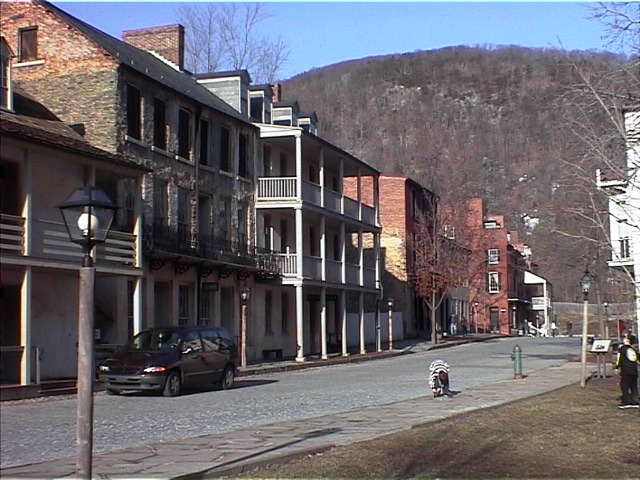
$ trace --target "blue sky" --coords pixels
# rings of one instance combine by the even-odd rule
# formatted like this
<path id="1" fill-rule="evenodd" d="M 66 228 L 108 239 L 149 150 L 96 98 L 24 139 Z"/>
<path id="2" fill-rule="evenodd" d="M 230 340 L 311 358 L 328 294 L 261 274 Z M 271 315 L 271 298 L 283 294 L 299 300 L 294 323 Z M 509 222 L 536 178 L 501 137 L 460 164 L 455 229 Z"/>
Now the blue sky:
<path id="1" fill-rule="evenodd" d="M 261 24 L 265 34 L 280 35 L 290 48 L 289 60 L 280 75 L 283 80 L 308 70 L 348 60 L 378 55 L 428 50 L 457 45 L 517 45 L 533 47 L 563 47 L 571 50 L 604 49 L 602 26 L 596 20 L 588 20 L 590 11 L 583 3 L 569 2 L 544 3 L 540 2 L 511 3 L 507 2 L 482 3 L 478 2 L 303 2 L 265 2 L 265 6 L 271 17 Z M 71 14 L 118 38 L 123 30 L 176 23 L 177 2 L 93 2 L 53 1 L 56 5 Z"/>

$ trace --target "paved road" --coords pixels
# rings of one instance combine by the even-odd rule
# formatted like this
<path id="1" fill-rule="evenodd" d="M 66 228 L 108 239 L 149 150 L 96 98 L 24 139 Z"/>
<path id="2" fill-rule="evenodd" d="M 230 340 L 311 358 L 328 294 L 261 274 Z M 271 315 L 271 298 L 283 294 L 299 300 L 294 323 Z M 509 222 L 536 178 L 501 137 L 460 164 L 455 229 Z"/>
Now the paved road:
<path id="1" fill-rule="evenodd" d="M 146 395 L 131 395 L 112 397 L 101 394 L 96 396 L 95 411 L 94 452 L 100 452 L 163 441 L 187 438 L 278 422 L 301 420 L 377 405 L 423 397 L 426 393 L 426 368 L 435 357 L 445 358 L 452 366 L 452 390 L 461 390 L 513 377 L 513 364 L 509 356 L 515 344 L 519 343 L 523 350 L 524 373 L 562 363 L 571 355 L 579 354 L 580 349 L 579 338 L 558 338 L 546 339 L 520 338 L 494 340 L 434 351 L 415 348 L 415 354 L 364 363 L 342 365 L 291 372 L 275 373 L 237 380 L 237 387 L 229 391 L 214 391 L 198 392 L 171 399 Z M 0 441 L 2 468 L 75 455 L 75 397 L 38 402 L 1 403 Z"/>

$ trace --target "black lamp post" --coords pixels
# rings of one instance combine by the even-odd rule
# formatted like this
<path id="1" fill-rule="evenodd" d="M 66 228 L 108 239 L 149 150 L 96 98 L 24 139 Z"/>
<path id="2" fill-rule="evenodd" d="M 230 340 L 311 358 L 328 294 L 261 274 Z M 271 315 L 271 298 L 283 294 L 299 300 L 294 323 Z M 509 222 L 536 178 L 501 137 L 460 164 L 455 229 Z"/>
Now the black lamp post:
<path id="1" fill-rule="evenodd" d="M 474 304 L 474 330 L 477 335 L 478 332 L 478 318 L 477 320 L 479 302 L 478 301 L 474 301 L 473 306 Z"/>
<path id="2" fill-rule="evenodd" d="M 250 288 L 243 286 L 240 291 L 241 309 L 241 347 L 240 349 L 241 353 L 240 364 L 242 368 L 246 367 L 246 341 L 247 333 L 246 335 L 247 325 L 247 306 L 250 295 Z"/>
<path id="3" fill-rule="evenodd" d="M 93 416 L 94 342 L 94 309 L 95 269 L 93 265 L 92 250 L 96 244 L 105 242 L 113 221 L 117 207 L 99 187 L 86 186 L 77 189 L 59 206 L 70 240 L 82 246 L 84 250 L 84 257 L 79 273 L 79 309 L 78 332 L 77 405 L 77 447 L 76 474 L 78 478 L 88 479 L 92 477 Z"/>
<path id="4" fill-rule="evenodd" d="M 582 364 L 581 373 L 581 387 L 584 388 L 586 384 L 586 360 L 588 337 L 588 297 L 591 287 L 591 278 L 587 267 L 580 281 L 580 285 L 584 300 L 583 316 L 582 339 L 582 351 L 581 360 Z"/>
<path id="5" fill-rule="evenodd" d="M 388 326 L 389 332 L 388 330 L 389 342 L 389 350 L 393 350 L 393 312 L 394 300 L 391 296 L 387 299 L 388 315 Z"/>
<path id="6" fill-rule="evenodd" d="M 605 312 L 605 338 L 609 340 L 609 316 L 608 312 L 609 302 L 605 299 L 602 304 Z"/>

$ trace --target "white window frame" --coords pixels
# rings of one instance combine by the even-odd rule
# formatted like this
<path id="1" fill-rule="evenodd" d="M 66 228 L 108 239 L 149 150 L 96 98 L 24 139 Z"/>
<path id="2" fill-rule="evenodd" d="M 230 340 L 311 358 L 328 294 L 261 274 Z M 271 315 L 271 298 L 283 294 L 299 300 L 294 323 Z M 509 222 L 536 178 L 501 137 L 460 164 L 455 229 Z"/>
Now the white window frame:
<path id="1" fill-rule="evenodd" d="M 490 293 L 500 293 L 500 276 L 499 272 L 488 272 L 488 283 L 487 285 L 489 294 Z"/>
<path id="2" fill-rule="evenodd" d="M 500 260 L 500 253 L 499 249 L 495 248 L 491 248 L 487 250 L 487 261 L 489 265 L 492 265 L 499 264 Z"/>

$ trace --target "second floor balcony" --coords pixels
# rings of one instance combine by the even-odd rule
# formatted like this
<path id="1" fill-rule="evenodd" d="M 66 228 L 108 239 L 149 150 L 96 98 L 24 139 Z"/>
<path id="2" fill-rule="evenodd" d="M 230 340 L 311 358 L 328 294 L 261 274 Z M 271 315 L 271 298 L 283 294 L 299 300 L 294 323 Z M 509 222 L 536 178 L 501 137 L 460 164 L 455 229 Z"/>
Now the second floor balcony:
<path id="1" fill-rule="evenodd" d="M 258 179 L 257 206 L 279 203 L 286 203 L 307 202 L 315 206 L 360 222 L 375 226 L 377 225 L 375 208 L 355 200 L 333 190 L 305 180 L 301 180 L 302 188 L 298 193 L 297 177 L 262 177 Z"/>
<path id="2" fill-rule="evenodd" d="M 178 257 L 193 262 L 205 261 L 209 264 L 246 269 L 270 275 L 280 275 L 280 264 L 276 255 L 258 248 L 246 242 L 220 237 L 214 237 L 201 234 L 194 234 L 188 229 L 181 226 L 172 226 L 157 222 L 152 227 L 144 229 L 144 247 L 146 254 L 152 257 Z"/>
<path id="3" fill-rule="evenodd" d="M 70 241 L 68 233 L 63 223 L 44 219 L 33 219 L 30 223 L 23 217 L 5 214 L 0 214 L 0 251 L 4 259 L 9 262 L 11 258 L 29 258 L 34 260 L 47 261 L 73 262 L 79 265 L 84 254 L 81 246 Z M 94 260 L 96 265 L 136 267 L 137 248 L 136 235 L 111 229 L 105 243 L 97 245 L 94 251 Z"/>

